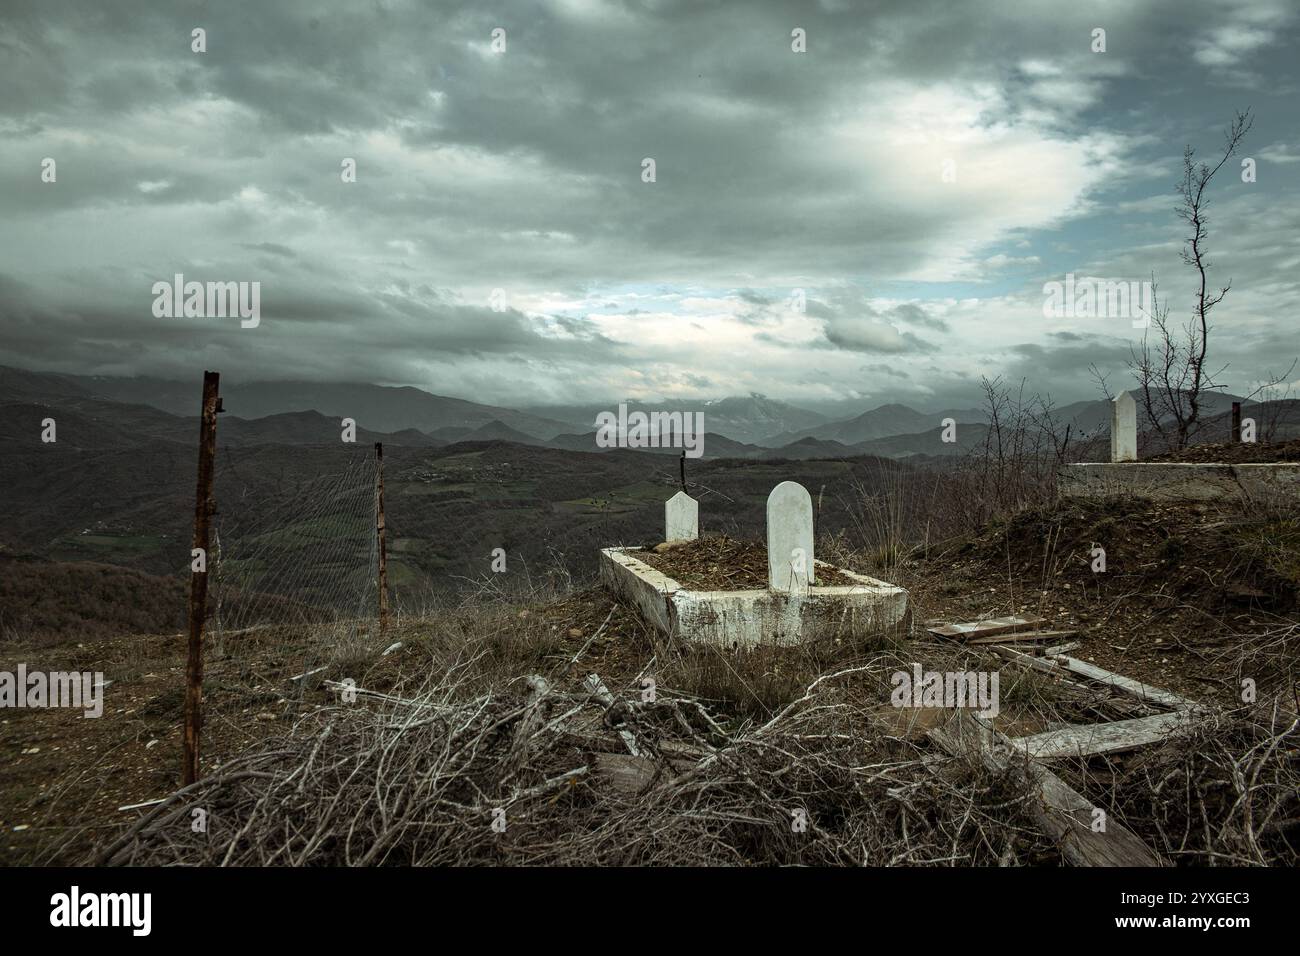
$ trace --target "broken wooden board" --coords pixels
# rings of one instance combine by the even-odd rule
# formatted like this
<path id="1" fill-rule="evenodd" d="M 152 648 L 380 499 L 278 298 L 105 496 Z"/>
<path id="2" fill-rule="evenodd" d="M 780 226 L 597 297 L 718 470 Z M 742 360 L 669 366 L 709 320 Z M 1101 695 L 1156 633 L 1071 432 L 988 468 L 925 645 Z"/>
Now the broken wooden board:
<path id="1" fill-rule="evenodd" d="M 1099 687 L 1094 683 L 1085 683 L 1075 680 L 1070 672 L 1045 656 L 1034 656 L 1020 652 L 1024 650 L 1008 645 L 997 645 L 989 648 L 1013 663 L 1051 676 L 1061 689 L 1090 700 L 1093 706 L 1100 707 L 1117 715 L 1116 720 L 1132 719 L 1151 715 L 1160 706 L 1127 696 L 1109 693 L 1110 688 L 1106 686 Z"/>
<path id="2" fill-rule="evenodd" d="M 1009 640 L 1017 643 L 1022 642 L 1047 641 L 1073 637 L 1078 634 L 1078 630 L 1043 630 L 1039 631 L 1015 631 L 1005 636 L 993 635 L 983 635 L 966 638 L 965 643 L 973 645 L 978 645 L 994 643 L 1004 643 Z"/>
<path id="3" fill-rule="evenodd" d="M 1182 710 L 1127 720 L 1072 726 L 1024 737 L 1009 739 L 1010 746 L 1034 759 L 1084 756 L 1120 752 L 1162 741 L 1181 730 L 1193 720 L 1188 711 Z"/>
<path id="4" fill-rule="evenodd" d="M 1169 692 L 1114 673 L 1084 661 L 1062 655 L 1051 659 L 1057 665 L 1067 671 L 1115 688 L 1117 690 L 1143 701 L 1177 709 L 1198 709 L 1200 704 Z"/>
<path id="5" fill-rule="evenodd" d="M 990 649 L 1015 662 L 1035 670 L 1052 674 L 1063 680 L 1067 680 L 1069 675 L 1083 677 L 1111 688 L 1145 703 L 1175 709 L 1201 709 L 1203 705 L 1172 693 L 1111 672 L 1090 663 L 1063 655 L 1038 657 L 1029 656 L 1004 645 L 992 645 Z"/>
<path id="6" fill-rule="evenodd" d="M 1019 634 L 1013 634 L 998 638 L 994 638 L 979 642 L 979 647 L 997 651 L 1000 647 L 1028 656 L 1040 658 L 1051 657 L 1068 652 L 1081 646 L 1077 641 L 1051 647 L 1046 647 L 1041 644 L 1016 643 L 1020 636 Z"/>
<path id="7" fill-rule="evenodd" d="M 953 718 L 944 727 L 931 731 L 929 736 L 946 751 L 955 755 L 976 754 L 985 766 L 996 771 L 1010 771 L 1031 787 L 1030 813 L 1048 835 L 1055 839 L 1066 862 L 1082 866 L 1133 866 L 1152 867 L 1162 865 L 1159 856 L 1138 837 L 1108 814 L 1105 831 L 1099 832 L 1092 830 L 1094 805 L 1037 761 L 1027 759 L 1010 747 L 1008 739 L 983 719 L 966 709 L 956 709 Z"/>
<path id="8" fill-rule="evenodd" d="M 1029 656 L 1041 656 L 1042 648 L 1031 644 L 1013 644 L 998 644 L 997 647 L 1004 647 Z"/>
<path id="9" fill-rule="evenodd" d="M 935 636 L 965 640 L 973 638 L 1033 629 L 1044 622 L 1045 618 L 1034 616 L 1023 617 L 1013 615 L 975 622 L 946 624 L 927 628 L 929 633 Z"/>
<path id="10" fill-rule="evenodd" d="M 1034 670 L 1052 675 L 1067 685 L 1082 689 L 1084 685 L 1072 680 L 1067 676 L 1069 672 L 1051 660 L 1023 653 L 1012 646 L 1004 644 L 990 645 L 988 649 L 1013 662 Z"/>

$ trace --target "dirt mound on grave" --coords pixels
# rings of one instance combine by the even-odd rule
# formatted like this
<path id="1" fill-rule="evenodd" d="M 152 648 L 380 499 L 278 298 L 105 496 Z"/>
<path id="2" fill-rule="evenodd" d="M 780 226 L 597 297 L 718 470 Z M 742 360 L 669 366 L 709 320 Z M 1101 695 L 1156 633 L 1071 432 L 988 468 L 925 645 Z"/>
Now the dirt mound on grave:
<path id="1" fill-rule="evenodd" d="M 1241 463 L 1300 462 L 1300 438 L 1284 442 L 1262 443 L 1249 442 L 1204 444 L 1192 446 L 1176 452 L 1169 452 L 1142 459 L 1152 462 L 1205 463 L 1237 464 Z"/>
<path id="2" fill-rule="evenodd" d="M 767 547 L 761 542 L 737 540 L 724 535 L 710 535 L 637 554 L 638 558 L 688 589 L 722 591 L 764 589 L 768 586 Z M 859 583 L 836 570 L 820 567 L 816 570 L 814 584 L 818 586 L 851 586 Z"/>
<path id="3" fill-rule="evenodd" d="M 1115 594 L 1162 594 L 1165 599 L 1204 609 L 1240 608 L 1244 605 L 1276 612 L 1294 611 L 1300 591 L 1300 516 L 1291 509 L 1256 502 L 1248 504 L 1162 503 L 1116 499 L 1098 500 L 1070 499 L 1045 508 L 1026 509 L 990 525 L 982 534 L 960 547 L 952 556 L 980 561 L 1003 576 L 1010 575 L 1039 587 L 1074 586 Z M 1100 555 L 1095 549 L 1104 549 L 1104 571 L 1093 569 Z"/>

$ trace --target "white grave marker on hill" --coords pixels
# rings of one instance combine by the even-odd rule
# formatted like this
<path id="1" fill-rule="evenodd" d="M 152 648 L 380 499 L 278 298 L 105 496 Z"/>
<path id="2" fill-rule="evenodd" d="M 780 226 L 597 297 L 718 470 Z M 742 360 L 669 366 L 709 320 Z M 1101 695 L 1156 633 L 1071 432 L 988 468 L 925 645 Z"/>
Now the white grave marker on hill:
<path id="1" fill-rule="evenodd" d="M 796 482 L 784 481 L 772 489 L 767 502 L 767 541 L 770 589 L 785 592 L 806 590 L 811 581 L 814 564 L 812 499 L 806 488 Z"/>
<path id="2" fill-rule="evenodd" d="M 683 492 L 679 491 L 665 503 L 665 542 L 696 540 L 698 536 L 698 502 Z"/>
<path id="3" fill-rule="evenodd" d="M 1111 442 L 1111 462 L 1136 461 L 1138 457 L 1137 450 L 1137 413 L 1136 402 L 1126 390 L 1116 395 L 1112 403 L 1110 436 Z"/>

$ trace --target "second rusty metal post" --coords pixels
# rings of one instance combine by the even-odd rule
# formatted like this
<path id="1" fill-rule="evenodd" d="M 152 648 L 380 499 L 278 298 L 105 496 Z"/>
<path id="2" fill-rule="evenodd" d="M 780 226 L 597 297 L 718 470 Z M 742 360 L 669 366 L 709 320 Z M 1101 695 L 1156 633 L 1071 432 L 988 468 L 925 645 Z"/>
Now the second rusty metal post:
<path id="1" fill-rule="evenodd" d="M 199 778 L 200 742 L 202 723 L 203 635 L 205 621 L 208 578 L 207 565 L 211 516 L 216 512 L 213 487 L 217 416 L 221 409 L 219 393 L 219 372 L 204 371 L 195 513 L 192 543 L 191 582 L 188 610 L 188 645 L 184 700 L 182 785 L 194 784 Z"/>
<path id="2" fill-rule="evenodd" d="M 1231 441 L 1238 444 L 1242 439 L 1242 411 L 1240 402 L 1232 402 L 1231 408 L 1232 428 L 1232 434 Z"/>
<path id="3" fill-rule="evenodd" d="M 377 513 L 376 517 L 378 564 L 378 599 L 380 630 L 381 634 L 387 632 L 389 615 L 386 570 L 386 534 L 384 500 L 383 461 L 383 450 L 382 443 L 375 443 L 377 471 Z"/>

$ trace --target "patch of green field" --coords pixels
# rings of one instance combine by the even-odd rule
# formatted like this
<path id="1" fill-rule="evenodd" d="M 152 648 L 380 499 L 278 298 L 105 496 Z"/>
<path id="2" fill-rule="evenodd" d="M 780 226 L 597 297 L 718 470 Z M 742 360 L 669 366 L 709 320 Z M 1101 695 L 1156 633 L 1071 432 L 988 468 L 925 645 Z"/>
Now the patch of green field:
<path id="1" fill-rule="evenodd" d="M 672 496 L 672 489 L 662 484 L 649 481 L 641 481 L 619 487 L 592 496 L 556 502 L 557 506 L 578 514 L 623 514 L 640 510 L 647 505 L 660 504 Z"/>
<path id="2" fill-rule="evenodd" d="M 609 494 L 610 498 L 617 501 L 630 501 L 642 503 L 653 503 L 664 502 L 674 494 L 676 489 L 663 484 L 650 481 L 641 481 L 613 489 Z"/>
<path id="3" fill-rule="evenodd" d="M 474 463 L 481 459 L 484 452 L 481 450 L 475 451 L 465 452 L 440 458 L 436 462 L 437 466 L 444 469 L 453 466 L 457 463 Z"/>

